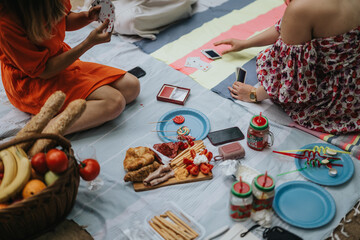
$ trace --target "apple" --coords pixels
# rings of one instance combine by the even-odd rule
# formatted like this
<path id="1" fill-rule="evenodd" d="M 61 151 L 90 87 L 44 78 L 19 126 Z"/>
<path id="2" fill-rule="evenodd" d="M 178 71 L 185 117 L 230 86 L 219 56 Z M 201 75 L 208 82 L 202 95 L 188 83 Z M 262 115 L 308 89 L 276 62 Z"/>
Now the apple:
<path id="1" fill-rule="evenodd" d="M 36 154 L 31 158 L 31 163 L 32 167 L 37 173 L 44 174 L 49 170 L 47 164 L 46 159 L 46 157 L 45 153 L 40 152 Z"/>
<path id="2" fill-rule="evenodd" d="M 59 177 L 59 175 L 51 171 L 47 171 L 49 172 L 46 172 L 44 177 L 46 185 L 48 186 L 54 183 Z"/>

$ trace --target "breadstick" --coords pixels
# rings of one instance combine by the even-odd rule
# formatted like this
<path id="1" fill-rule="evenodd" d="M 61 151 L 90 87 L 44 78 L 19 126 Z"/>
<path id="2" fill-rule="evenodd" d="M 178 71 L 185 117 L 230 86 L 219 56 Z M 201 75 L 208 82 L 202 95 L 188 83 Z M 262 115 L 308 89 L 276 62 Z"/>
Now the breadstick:
<path id="1" fill-rule="evenodd" d="M 175 232 L 176 234 L 180 235 L 187 240 L 189 240 L 193 237 L 191 235 L 187 234 L 188 233 L 181 231 L 184 229 L 182 229 L 177 225 L 173 223 L 168 221 L 168 220 L 155 216 L 156 220 L 157 219 L 161 222 L 168 228 Z"/>
<path id="2" fill-rule="evenodd" d="M 14 139 L 17 139 L 22 137 L 31 135 L 35 133 L 41 133 L 48 123 L 59 111 L 63 105 L 66 95 L 60 91 L 56 91 L 47 99 L 45 103 L 37 114 L 33 116 L 29 122 L 17 133 Z M 18 146 L 27 151 L 33 143 L 31 142 L 28 142 L 20 144 Z"/>
<path id="3" fill-rule="evenodd" d="M 150 226 L 157 232 L 166 240 L 170 240 L 172 238 L 169 238 L 168 234 L 167 234 L 161 229 L 156 225 L 150 221 L 149 222 Z"/>
<path id="4" fill-rule="evenodd" d="M 84 111 L 86 107 L 86 101 L 83 99 L 78 99 L 69 103 L 69 104 L 62 113 L 60 113 L 56 119 L 46 126 L 42 133 L 52 133 L 56 134 L 63 135 L 68 128 L 79 118 Z M 44 151 L 46 148 L 51 146 L 54 141 L 47 139 L 41 139 L 36 141 L 34 145 L 31 148 L 28 153 L 30 157 L 34 156 L 36 153 Z"/>
<path id="5" fill-rule="evenodd" d="M 164 226 L 163 223 L 160 222 L 156 217 L 156 216 L 153 218 L 152 219 L 153 223 L 157 225 L 159 227 L 171 237 L 170 239 L 172 239 L 176 240 L 176 234 Z"/>
<path id="6" fill-rule="evenodd" d="M 187 230 L 191 232 L 192 236 L 197 237 L 198 235 L 199 234 L 195 231 L 189 226 L 173 213 L 171 211 L 167 211 L 166 214 L 170 219 L 176 223 L 181 225 L 187 229 Z"/>

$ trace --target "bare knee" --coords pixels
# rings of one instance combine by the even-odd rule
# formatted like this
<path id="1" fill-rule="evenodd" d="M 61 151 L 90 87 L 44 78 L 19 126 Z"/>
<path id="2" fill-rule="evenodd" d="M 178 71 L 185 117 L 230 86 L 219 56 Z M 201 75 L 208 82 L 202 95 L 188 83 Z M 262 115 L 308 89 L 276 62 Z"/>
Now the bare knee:
<path id="1" fill-rule="evenodd" d="M 133 75 L 129 73 L 126 73 L 123 77 L 119 79 L 112 84 L 111 85 L 119 91 L 120 91 L 126 100 L 126 103 L 130 103 L 130 102 L 134 101 L 139 94 L 140 92 L 140 83 L 138 78 Z"/>
<path id="2" fill-rule="evenodd" d="M 119 116 L 124 110 L 126 105 L 126 100 L 123 95 L 119 92 L 115 92 L 117 93 L 114 93 L 106 99 L 104 107 L 105 108 L 104 111 L 106 111 L 106 115 L 108 119 L 108 120 L 112 120 Z"/>
<path id="3" fill-rule="evenodd" d="M 125 98 L 127 103 L 129 103 L 135 100 L 138 95 L 139 95 L 140 91 L 140 82 L 138 78 L 131 74 L 126 74 L 126 78 L 127 76 L 129 78 L 127 82 L 128 88 L 128 92 L 125 92 L 124 95 Z"/>

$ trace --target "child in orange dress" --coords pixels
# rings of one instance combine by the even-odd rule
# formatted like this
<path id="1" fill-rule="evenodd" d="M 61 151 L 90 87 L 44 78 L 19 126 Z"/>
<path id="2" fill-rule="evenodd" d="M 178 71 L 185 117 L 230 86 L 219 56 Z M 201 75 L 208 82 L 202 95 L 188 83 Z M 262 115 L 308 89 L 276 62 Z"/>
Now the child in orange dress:
<path id="1" fill-rule="evenodd" d="M 69 0 L 3 0 L 0 4 L 0 55 L 2 80 L 8 99 L 14 106 L 22 111 L 32 114 L 37 114 L 49 96 L 57 90 L 61 90 L 67 95 L 63 109 L 72 101 L 79 98 L 86 99 L 86 109 L 80 118 L 67 130 L 66 134 L 95 127 L 115 118 L 121 114 L 127 104 L 133 101 L 138 95 L 140 91 L 140 85 L 137 78 L 123 70 L 95 63 L 79 61 L 79 57 L 95 45 L 111 41 L 111 33 L 102 31 L 108 26 L 108 20 L 91 32 L 85 40 L 73 48 L 69 47 L 64 41 L 65 32 L 79 29 L 98 19 L 101 6 L 94 7 L 87 11 L 76 13 L 70 11 L 71 5 Z"/>

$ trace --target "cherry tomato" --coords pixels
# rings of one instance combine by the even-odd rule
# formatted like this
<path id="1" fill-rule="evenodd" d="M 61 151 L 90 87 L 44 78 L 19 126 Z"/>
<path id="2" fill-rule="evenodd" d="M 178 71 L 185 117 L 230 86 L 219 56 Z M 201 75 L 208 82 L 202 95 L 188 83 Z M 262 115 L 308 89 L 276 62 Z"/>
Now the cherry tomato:
<path id="1" fill-rule="evenodd" d="M 84 159 L 79 165 L 79 172 L 81 177 L 86 181 L 91 181 L 93 180 L 99 175 L 100 171 L 100 166 L 97 160 L 93 159 Z"/>
<path id="2" fill-rule="evenodd" d="M 37 173 L 44 174 L 48 171 L 47 160 L 46 162 L 46 157 L 45 153 L 41 152 L 40 152 L 36 154 L 31 158 L 31 163 L 32 167 Z"/>
<path id="3" fill-rule="evenodd" d="M 206 153 L 206 156 L 209 162 L 210 162 L 213 157 L 213 153 L 209 151 L 209 152 Z"/>
<path id="4" fill-rule="evenodd" d="M 193 160 L 186 158 L 184 158 L 183 161 L 184 164 L 188 165 L 193 164 Z"/>
<path id="5" fill-rule="evenodd" d="M 199 174 L 199 166 L 194 164 L 190 166 L 192 166 L 192 167 L 189 172 L 191 175 L 196 176 Z"/>
<path id="6" fill-rule="evenodd" d="M 201 163 L 200 166 L 200 170 L 203 174 L 207 174 L 206 175 L 210 173 L 210 172 L 213 167 L 213 165 L 205 163 Z"/>
<path id="7" fill-rule="evenodd" d="M 191 149 L 190 152 L 192 158 L 194 159 L 196 157 L 196 153 L 194 149 Z"/>
<path id="8" fill-rule="evenodd" d="M 50 170 L 56 173 L 60 173 L 65 171 L 68 167 L 68 158 L 64 152 L 58 149 L 55 148 L 50 150 L 46 153 L 46 162 L 49 169 Z"/>

